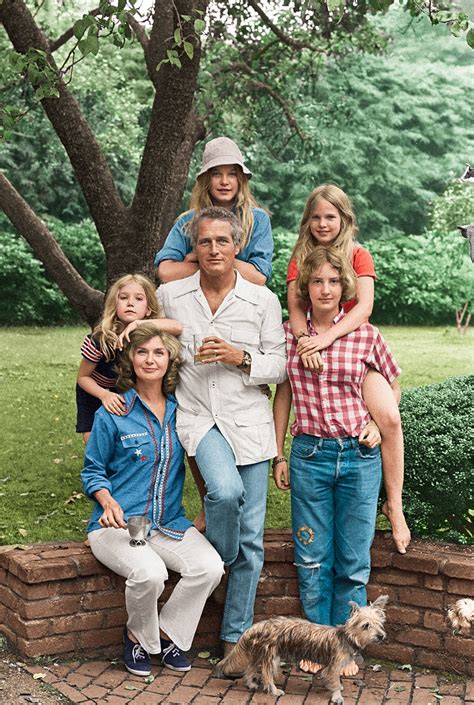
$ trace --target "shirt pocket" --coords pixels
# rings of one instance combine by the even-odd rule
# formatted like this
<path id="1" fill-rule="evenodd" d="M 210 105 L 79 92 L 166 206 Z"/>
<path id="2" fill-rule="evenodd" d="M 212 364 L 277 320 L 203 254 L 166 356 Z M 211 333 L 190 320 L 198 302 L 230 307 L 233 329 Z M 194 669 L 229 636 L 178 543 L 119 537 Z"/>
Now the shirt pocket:
<path id="1" fill-rule="evenodd" d="M 183 330 L 179 338 L 182 346 L 182 354 L 185 360 L 194 362 L 194 335 L 193 330 L 191 326 L 183 326 Z"/>
<path id="2" fill-rule="evenodd" d="M 274 455 L 274 441 L 273 422 L 269 415 L 270 412 L 265 413 L 265 410 L 249 410 L 245 412 L 239 413 L 234 416 L 234 421 L 238 438 L 238 446 L 243 459 L 249 462 L 258 462 Z"/>
<path id="3" fill-rule="evenodd" d="M 123 436 L 120 439 L 125 455 L 135 461 L 141 461 L 143 462 L 150 459 L 153 451 L 152 440 L 150 435 L 147 431 L 144 435 L 139 435 L 131 434 Z"/>
<path id="4" fill-rule="evenodd" d="M 232 327 L 231 334 L 231 342 L 238 347 L 245 346 L 257 349 L 259 345 L 260 337 L 259 331 L 255 329 L 248 327 Z"/>

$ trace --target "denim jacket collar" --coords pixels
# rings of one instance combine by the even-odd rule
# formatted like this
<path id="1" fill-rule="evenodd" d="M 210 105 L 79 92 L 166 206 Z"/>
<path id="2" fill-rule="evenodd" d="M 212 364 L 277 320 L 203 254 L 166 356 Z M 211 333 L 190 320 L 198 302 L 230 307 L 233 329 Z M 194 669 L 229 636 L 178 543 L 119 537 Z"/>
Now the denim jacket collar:
<path id="1" fill-rule="evenodd" d="M 125 399 L 126 407 L 122 416 L 127 416 L 132 410 L 137 399 L 150 413 L 153 413 L 146 403 L 141 399 L 136 389 L 133 388 L 126 391 L 123 395 Z M 166 408 L 164 421 L 165 425 L 169 418 L 174 412 L 177 406 L 177 399 L 172 395 L 166 395 Z"/>

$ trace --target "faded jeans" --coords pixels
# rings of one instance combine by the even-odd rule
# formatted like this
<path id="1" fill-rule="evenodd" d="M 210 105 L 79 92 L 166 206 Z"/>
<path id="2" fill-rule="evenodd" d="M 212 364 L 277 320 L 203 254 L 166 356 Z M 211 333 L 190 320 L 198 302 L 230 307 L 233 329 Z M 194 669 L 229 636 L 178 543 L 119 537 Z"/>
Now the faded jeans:
<path id="1" fill-rule="evenodd" d="M 196 452 L 196 461 L 205 483 L 207 492 L 204 502 L 206 518 L 206 537 L 218 552 L 225 564 L 230 565 L 221 631 L 221 639 L 228 642 L 237 642 L 241 634 L 252 624 L 254 605 L 258 581 L 263 564 L 263 536 L 268 480 L 268 461 L 237 466 L 232 448 L 215 425 L 199 442 Z"/>
<path id="2" fill-rule="evenodd" d="M 305 615 L 311 622 L 335 626 L 346 622 L 351 610 L 349 600 L 362 606 L 367 603 L 366 588 L 370 573 L 370 548 L 374 537 L 377 502 L 381 479 L 380 448 L 371 449 L 359 444 L 357 438 L 320 438 L 304 434 L 293 438 L 290 461 L 291 483 L 292 526 L 295 551 L 295 561 L 298 571 L 300 595 Z"/>
<path id="3" fill-rule="evenodd" d="M 127 627 L 147 652 L 155 654 L 161 652 L 160 629 L 180 648 L 187 651 L 191 646 L 206 600 L 220 582 L 224 571 L 220 557 L 210 544 L 193 526 L 186 530 L 182 540 L 173 539 L 154 530 L 145 546 L 133 547 L 129 546 L 130 536 L 126 529 L 104 528 L 93 531 L 88 534 L 92 552 L 99 561 L 116 573 L 126 578 L 125 587 L 125 599 L 128 618 Z M 182 575 L 158 617 L 158 599 L 163 591 L 165 582 L 168 577 L 168 568 Z"/>

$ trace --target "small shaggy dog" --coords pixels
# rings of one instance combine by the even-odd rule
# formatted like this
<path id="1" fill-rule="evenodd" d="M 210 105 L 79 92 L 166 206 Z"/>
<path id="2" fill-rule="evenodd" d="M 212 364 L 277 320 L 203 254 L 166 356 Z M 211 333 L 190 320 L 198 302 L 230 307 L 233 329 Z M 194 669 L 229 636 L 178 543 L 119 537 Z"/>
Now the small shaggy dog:
<path id="1" fill-rule="evenodd" d="M 280 661 L 297 662 L 301 660 L 308 660 L 319 663 L 324 667 L 321 673 L 331 694 L 331 704 L 343 705 L 340 677 L 341 669 L 371 642 L 383 640 L 386 636 L 383 627 L 385 619 L 384 609 L 389 597 L 385 595 L 377 598 L 374 603 L 366 607 L 361 607 L 352 602 L 352 612 L 345 625 L 337 627 L 325 626 L 311 623 L 305 619 L 277 617 L 254 624 L 240 638 L 232 652 L 218 664 L 216 671 L 217 677 L 235 673 L 244 672 L 245 683 L 249 689 L 257 689 L 260 680 L 265 691 L 275 696 L 285 694 L 275 686 L 274 677 L 278 674 Z"/>
<path id="2" fill-rule="evenodd" d="M 449 607 L 447 615 L 454 633 L 463 632 L 467 633 L 469 632 L 474 621 L 474 600 L 469 598 L 464 598 L 459 600 Z"/>

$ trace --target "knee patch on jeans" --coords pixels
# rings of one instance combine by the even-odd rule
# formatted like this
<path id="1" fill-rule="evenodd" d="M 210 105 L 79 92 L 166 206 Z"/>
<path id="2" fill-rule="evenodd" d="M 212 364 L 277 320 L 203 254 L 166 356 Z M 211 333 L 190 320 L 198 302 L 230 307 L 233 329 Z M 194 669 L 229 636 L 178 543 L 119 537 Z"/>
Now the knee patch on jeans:
<path id="1" fill-rule="evenodd" d="M 305 525 L 298 528 L 295 533 L 295 537 L 302 545 L 307 545 L 313 542 L 315 537 L 315 531 L 310 527 Z"/>

